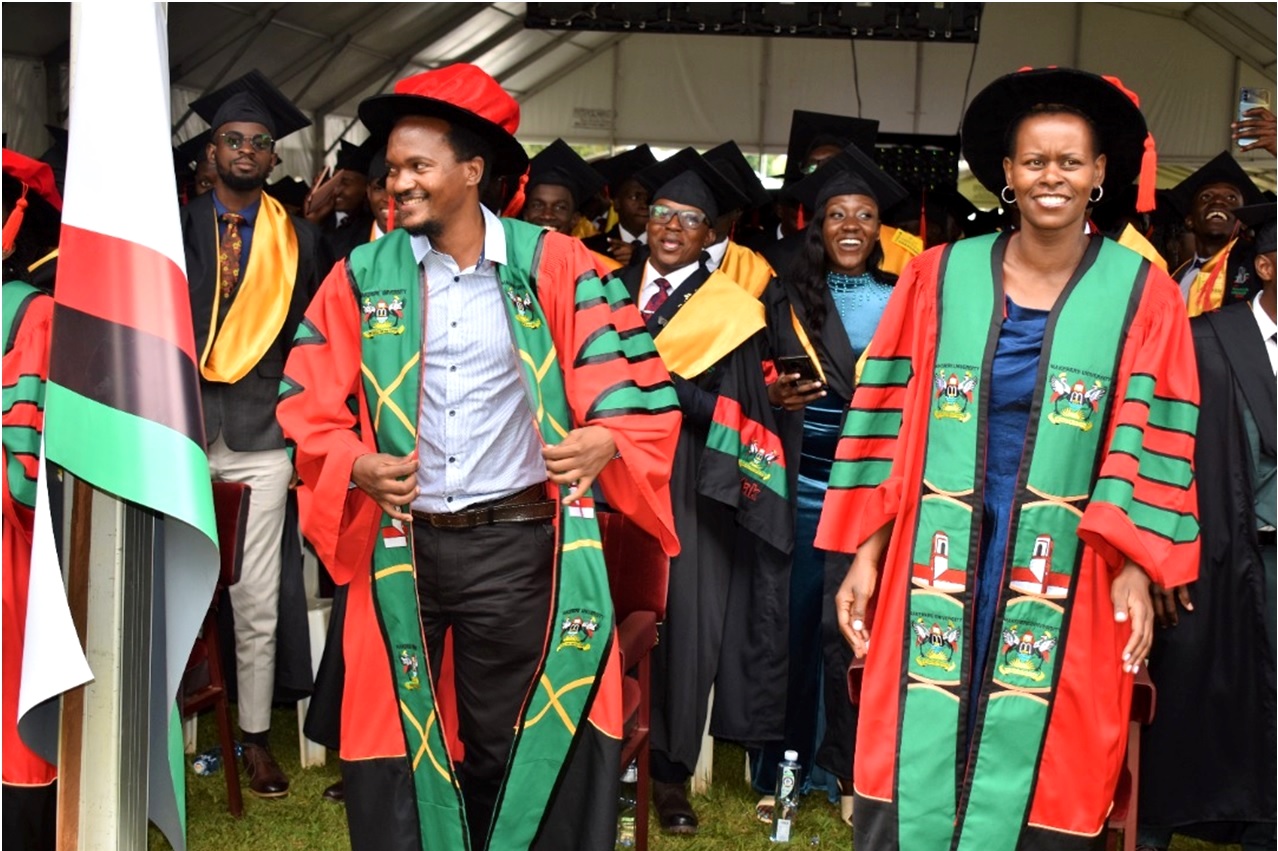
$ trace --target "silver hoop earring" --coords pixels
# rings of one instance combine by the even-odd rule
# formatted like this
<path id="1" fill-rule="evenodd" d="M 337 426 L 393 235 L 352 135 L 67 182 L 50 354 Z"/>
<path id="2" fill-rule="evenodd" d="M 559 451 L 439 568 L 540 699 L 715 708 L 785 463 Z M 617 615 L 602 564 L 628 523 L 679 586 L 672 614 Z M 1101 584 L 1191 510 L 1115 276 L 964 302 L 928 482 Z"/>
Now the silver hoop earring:
<path id="1" fill-rule="evenodd" d="M 1101 201 L 1104 193 L 1103 186 L 1097 186 L 1092 190 L 1096 197 L 1092 197 L 1092 193 L 1089 193 L 1089 199 L 1090 203 L 1095 204 Z"/>
<path id="2" fill-rule="evenodd" d="M 1005 185 L 999 194 L 999 197 L 1006 206 L 1012 206 L 1016 204 L 1016 199 L 1014 191 L 1009 185 Z M 1008 199 L 1007 194 L 1011 192 L 1012 197 Z"/>

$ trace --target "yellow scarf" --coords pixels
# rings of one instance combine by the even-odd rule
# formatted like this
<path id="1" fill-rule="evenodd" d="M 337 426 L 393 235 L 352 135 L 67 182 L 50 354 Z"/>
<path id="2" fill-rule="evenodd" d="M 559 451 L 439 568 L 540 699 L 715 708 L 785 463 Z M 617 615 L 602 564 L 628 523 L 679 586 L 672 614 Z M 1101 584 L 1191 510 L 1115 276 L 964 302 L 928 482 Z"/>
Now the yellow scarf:
<path id="1" fill-rule="evenodd" d="M 715 271 L 697 290 L 690 300 L 680 308 L 653 341 L 668 371 L 690 380 L 705 371 L 754 334 L 765 327 L 764 306 L 720 271 Z"/>
<path id="2" fill-rule="evenodd" d="M 880 228 L 879 242 L 885 256 L 879 266 L 882 271 L 899 276 L 907 263 L 923 251 L 922 239 L 904 230 L 885 225 Z"/>
<path id="3" fill-rule="evenodd" d="M 233 384 L 245 376 L 261 359 L 278 335 L 285 322 L 297 272 L 299 252 L 296 234 L 284 208 L 270 196 L 262 194 L 260 209 L 254 227 L 251 251 L 244 275 L 222 325 L 218 327 L 221 297 L 220 264 L 214 295 L 211 323 L 204 352 L 201 357 L 201 373 L 206 380 Z M 215 240 L 219 237 L 215 218 Z"/>
<path id="4" fill-rule="evenodd" d="M 774 271 L 765 258 L 756 252 L 729 240 L 721 263 L 718 270 L 737 283 L 752 296 L 758 298 L 775 275 Z"/>
<path id="5" fill-rule="evenodd" d="M 1132 224 L 1128 223 L 1118 238 L 1117 242 L 1141 255 L 1163 271 L 1167 272 L 1167 265 L 1165 260 L 1153 246 Z"/>

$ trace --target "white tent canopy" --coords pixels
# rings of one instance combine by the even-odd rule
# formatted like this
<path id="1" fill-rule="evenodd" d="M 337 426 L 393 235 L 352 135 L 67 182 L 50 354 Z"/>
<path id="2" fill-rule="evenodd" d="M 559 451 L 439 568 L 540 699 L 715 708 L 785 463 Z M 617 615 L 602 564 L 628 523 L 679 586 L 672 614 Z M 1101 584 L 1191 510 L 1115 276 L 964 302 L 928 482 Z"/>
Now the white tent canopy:
<path id="1" fill-rule="evenodd" d="M 572 142 L 623 146 L 645 141 L 672 147 L 689 144 L 706 147 L 732 137 L 747 151 L 783 152 L 792 108 L 877 117 L 883 132 L 955 134 L 967 99 L 993 78 L 1022 66 L 1066 65 L 1118 76 L 1140 96 L 1165 166 L 1160 184 L 1227 148 L 1240 85 L 1275 89 L 1275 3 L 985 3 L 978 44 L 720 36 L 525 30 L 523 3 L 348 4 L 344 3 L 192 3 L 169 5 L 171 78 L 177 139 L 189 138 L 204 127 L 186 108 L 192 99 L 257 66 L 319 122 L 319 130 L 289 139 L 281 150 L 287 172 L 310 176 L 321 157 L 330 160 L 337 138 L 362 139 L 363 129 L 352 122 L 359 99 L 387 89 L 402 76 L 457 61 L 473 61 L 498 78 L 522 103 L 521 140 L 540 143 L 561 136 Z M 42 125 L 64 120 L 68 5 L 3 4 L 4 124 L 12 148 L 38 154 L 49 142 Z M 1249 168 L 1272 175 L 1272 156 L 1241 156 Z"/>

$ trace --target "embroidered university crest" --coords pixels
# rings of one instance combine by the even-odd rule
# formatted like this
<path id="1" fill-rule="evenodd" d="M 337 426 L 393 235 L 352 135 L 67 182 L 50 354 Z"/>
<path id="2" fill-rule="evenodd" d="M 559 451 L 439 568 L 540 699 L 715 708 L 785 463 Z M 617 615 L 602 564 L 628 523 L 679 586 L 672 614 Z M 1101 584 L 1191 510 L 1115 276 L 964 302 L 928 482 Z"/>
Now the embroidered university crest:
<path id="1" fill-rule="evenodd" d="M 516 311 L 515 316 L 516 321 L 525 328 L 534 330 L 541 327 L 541 320 L 536 317 L 532 309 L 532 298 L 508 285 L 502 288 Z"/>
<path id="2" fill-rule="evenodd" d="M 1056 644 L 1056 638 L 1048 631 L 1044 631 L 1039 638 L 1029 629 L 1021 632 L 1018 625 L 1012 625 L 1003 632 L 1002 664 L 998 666 L 999 673 L 1005 676 L 1018 676 L 1025 677 L 1035 682 L 1040 682 L 1048 675 L 1043 669 L 1050 658 L 1050 653 Z"/>
<path id="3" fill-rule="evenodd" d="M 939 419 L 954 419 L 964 424 L 972 417 L 967 408 L 973 403 L 973 390 L 978 382 L 971 371 L 965 371 L 961 379 L 956 372 L 950 372 L 947 377 L 945 369 L 938 369 L 934 379 L 935 397 L 934 418 Z"/>
<path id="4" fill-rule="evenodd" d="M 779 454 L 774 450 L 767 450 L 756 441 L 752 441 L 746 449 L 744 455 L 738 459 L 738 466 L 741 471 L 754 480 L 761 482 L 766 482 L 772 478 L 771 468 Z"/>
<path id="5" fill-rule="evenodd" d="M 362 333 L 364 337 L 369 339 L 386 334 L 404 334 L 405 328 L 401 323 L 404 307 L 402 290 L 383 293 L 369 294 L 362 297 L 362 309 L 365 328 Z"/>
<path id="6" fill-rule="evenodd" d="M 917 664 L 924 667 L 938 667 L 947 672 L 953 671 L 957 665 L 952 661 L 957 651 L 960 632 L 953 622 L 948 620 L 944 629 L 939 623 L 933 622 L 929 629 L 924 618 L 919 617 L 913 625 L 918 649 Z"/>
<path id="7" fill-rule="evenodd" d="M 556 652 L 568 647 L 584 651 L 589 650 L 593 636 L 599 626 L 600 613 L 581 609 L 574 609 L 566 612 L 561 622 L 561 637 Z"/>
<path id="8" fill-rule="evenodd" d="M 1054 411 L 1048 415 L 1048 420 L 1054 424 L 1074 426 L 1086 432 L 1093 427 L 1092 418 L 1099 410 L 1099 403 L 1107 391 L 1100 380 L 1093 380 L 1093 385 L 1089 390 L 1083 380 L 1077 380 L 1070 384 L 1067 373 L 1063 372 L 1049 379 L 1052 392 L 1051 403 Z"/>

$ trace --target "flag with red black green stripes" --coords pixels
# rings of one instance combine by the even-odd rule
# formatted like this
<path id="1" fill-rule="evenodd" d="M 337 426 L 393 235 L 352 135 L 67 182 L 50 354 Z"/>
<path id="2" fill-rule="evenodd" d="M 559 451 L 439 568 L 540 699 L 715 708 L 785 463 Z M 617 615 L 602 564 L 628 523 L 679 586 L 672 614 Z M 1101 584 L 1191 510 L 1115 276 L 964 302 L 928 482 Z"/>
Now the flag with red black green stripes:
<path id="1" fill-rule="evenodd" d="M 217 541 L 176 192 L 167 164 L 171 158 L 167 32 L 164 4 L 83 5 L 72 38 L 70 134 L 45 420 L 47 457 L 94 487 L 159 514 L 152 603 L 152 675 L 148 814 L 177 850 L 185 847 L 184 764 L 176 695 L 187 658 L 210 602 L 218 570 Z M 121 95 L 129 99 L 127 157 L 108 140 L 119 137 Z M 114 36 L 129 33 L 127 49 Z"/>
<path id="2" fill-rule="evenodd" d="M 738 524 L 782 552 L 789 553 L 793 545 L 793 513 L 789 504 L 790 486 L 784 451 L 764 381 L 759 350 L 754 340 L 749 340 L 732 353 L 721 367 L 724 371 L 700 468 L 698 489 L 703 495 L 736 508 Z"/>

